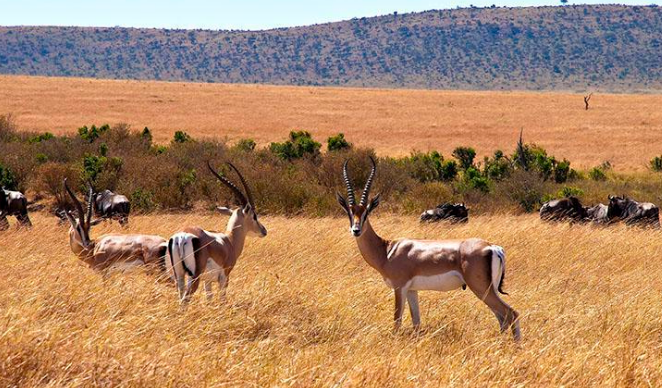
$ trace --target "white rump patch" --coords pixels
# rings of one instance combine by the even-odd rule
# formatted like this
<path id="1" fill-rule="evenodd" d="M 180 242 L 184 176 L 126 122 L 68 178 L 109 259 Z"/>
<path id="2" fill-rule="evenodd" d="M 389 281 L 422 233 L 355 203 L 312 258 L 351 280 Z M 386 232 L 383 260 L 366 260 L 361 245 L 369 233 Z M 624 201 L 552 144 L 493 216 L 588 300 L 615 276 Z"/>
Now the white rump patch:
<path id="1" fill-rule="evenodd" d="M 500 246 L 496 245 L 492 245 L 484 249 L 492 251 L 492 255 L 491 266 L 492 283 L 495 293 L 499 295 L 498 288 L 504 273 L 505 269 L 505 253 L 504 249 Z"/>
<path id="2" fill-rule="evenodd" d="M 465 284 L 465 282 L 460 272 L 454 270 L 449 272 L 441 274 L 426 276 L 414 276 L 407 286 L 408 289 L 414 291 L 426 290 L 443 291 L 450 291 L 459 288 Z"/>

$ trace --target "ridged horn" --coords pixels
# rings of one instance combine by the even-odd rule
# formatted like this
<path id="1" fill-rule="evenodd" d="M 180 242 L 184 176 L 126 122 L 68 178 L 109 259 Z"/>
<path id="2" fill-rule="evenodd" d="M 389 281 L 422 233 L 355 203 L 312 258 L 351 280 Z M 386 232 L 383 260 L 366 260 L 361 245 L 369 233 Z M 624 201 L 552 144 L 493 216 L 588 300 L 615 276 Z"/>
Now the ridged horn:
<path id="1" fill-rule="evenodd" d="M 356 205 L 354 190 L 348 173 L 348 164 L 349 160 L 346 160 L 343 166 L 343 178 L 346 186 L 349 205 L 352 206 Z"/>
<path id="2" fill-rule="evenodd" d="M 253 207 L 255 207 L 254 199 L 251 191 L 243 176 L 239 171 L 232 163 L 228 162 L 226 163 L 235 171 L 239 178 L 245 190 L 245 193 L 249 204 Z"/>
<path id="3" fill-rule="evenodd" d="M 78 215 L 80 225 L 82 226 L 84 230 L 88 230 L 86 229 L 85 218 L 85 214 L 83 210 L 83 208 L 80 202 L 72 191 L 69 187 L 67 183 L 67 179 L 66 177 L 63 181 L 64 186 L 69 195 L 72 199 L 76 208 Z"/>
<path id="4" fill-rule="evenodd" d="M 209 161 L 208 160 L 207 165 L 209 169 L 212 174 L 229 188 L 232 189 L 231 190 L 240 201 L 242 206 L 245 206 L 249 203 L 246 197 L 237 186 L 230 181 L 226 178 L 220 175 L 214 170 Z"/>
<path id="5" fill-rule="evenodd" d="M 370 160 L 372 164 L 372 168 L 361 197 L 360 204 L 362 206 L 366 206 L 371 188 L 374 178 L 376 171 L 376 165 L 375 161 L 372 156 L 370 156 Z"/>

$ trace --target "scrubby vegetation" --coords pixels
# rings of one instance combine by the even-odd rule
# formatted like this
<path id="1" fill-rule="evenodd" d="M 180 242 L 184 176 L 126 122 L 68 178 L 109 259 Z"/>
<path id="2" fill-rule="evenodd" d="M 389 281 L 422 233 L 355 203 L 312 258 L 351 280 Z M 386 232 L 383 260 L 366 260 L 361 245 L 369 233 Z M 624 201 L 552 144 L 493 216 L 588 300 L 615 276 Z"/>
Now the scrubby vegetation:
<path id="1" fill-rule="evenodd" d="M 261 212 L 286 215 L 303 214 L 317 216 L 338 213 L 333 193 L 344 190 L 341 180 L 343 162 L 350 158 L 352 177 L 358 189 L 364 181 L 369 168 L 368 156 L 377 157 L 380 175 L 375 184 L 375 192 L 382 192 L 384 206 L 394 212 L 416 212 L 445 201 L 464 201 L 475 211 L 535 211 L 545 199 L 582 194 L 587 202 L 605 201 L 607 194 L 636 191 L 637 199 L 654 201 L 662 185 L 659 179 L 643 179 L 639 176 L 618 175 L 610 171 L 608 162 L 585 173 L 574 171 L 567 160 L 559 161 L 537 145 L 530 143 L 514 145 L 511 154 L 498 150 L 481 162 L 475 161 L 476 151 L 468 146 L 458 147 L 449 158 L 437 152 L 414 152 L 404 158 L 378 157 L 372 150 L 352 147 L 342 134 L 328 138 L 326 150 L 307 131 L 293 131 L 286 141 L 259 148 L 252 139 L 245 139 L 232 146 L 213 140 L 194 139 L 184 132 L 177 132 L 169 145 L 153 144 L 149 128 L 134 132 L 125 124 L 81 127 L 77 135 L 49 136 L 17 131 L 10 118 L 0 116 L 0 146 L 0 183 L 9 189 L 25 190 L 30 197 L 51 200 L 54 207 L 66 206 L 66 196 L 62 195 L 61 181 L 66 176 L 81 192 L 89 181 L 97 189 L 111 189 L 127 195 L 137 211 L 189 209 L 193 207 L 212 208 L 214 204 L 230 202 L 232 198 L 206 170 L 206 161 L 211 161 L 223 172 L 232 176 L 222 161 L 232 161 L 243 171 L 253 187 Z"/>

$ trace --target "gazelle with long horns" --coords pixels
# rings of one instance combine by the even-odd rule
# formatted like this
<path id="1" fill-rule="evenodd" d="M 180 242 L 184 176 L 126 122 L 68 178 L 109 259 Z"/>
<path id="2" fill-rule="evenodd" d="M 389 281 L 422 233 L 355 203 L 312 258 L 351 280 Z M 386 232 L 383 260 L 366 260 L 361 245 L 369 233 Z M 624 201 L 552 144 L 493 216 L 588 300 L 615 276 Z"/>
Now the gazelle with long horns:
<path id="1" fill-rule="evenodd" d="M 104 270 L 112 267 L 117 268 L 126 268 L 146 265 L 162 271 L 164 267 L 165 257 L 167 250 L 167 242 L 164 238 L 154 235 L 124 234 L 106 234 L 95 240 L 90 237 L 90 228 L 98 222 L 98 220 L 92 220 L 93 207 L 93 189 L 89 187 L 87 212 L 83 212 L 83 207 L 64 179 L 63 186 L 73 201 L 77 214 L 75 218 L 71 211 L 64 212 L 71 226 L 69 232 L 69 240 L 72 251 L 77 255 L 79 259 L 95 270 Z"/>
<path id="2" fill-rule="evenodd" d="M 378 236 L 367 219 L 379 204 L 379 194 L 369 201 L 369 195 L 376 171 L 375 160 L 371 158 L 372 168 L 358 205 L 355 199 L 354 191 L 348 172 L 348 160 L 343 166 L 343 176 L 347 191 L 347 199 L 337 192 L 337 200 L 350 219 L 350 232 L 356 239 L 359 250 L 366 262 L 380 273 L 388 286 L 395 291 L 395 310 L 394 321 L 396 330 L 400 328 L 406 299 L 408 303 L 414 327 L 418 329 L 420 325 L 420 316 L 418 298 L 418 290 L 450 291 L 466 286 L 492 310 L 499 322 L 502 332 L 510 328 L 516 341 L 520 338 L 520 331 L 517 312 L 501 299 L 497 293 L 505 294 L 502 289 L 505 272 L 505 254 L 503 248 L 481 239 L 474 238 L 465 240 L 423 240 L 401 239 L 389 241 Z"/>
<path id="3" fill-rule="evenodd" d="M 198 227 L 188 227 L 172 236 L 168 243 L 169 258 L 166 262 L 167 270 L 176 280 L 181 302 L 185 304 L 196 291 L 199 286 L 199 281 L 203 280 L 208 300 L 212 298 L 212 283 L 217 282 L 219 286 L 221 299 L 224 300 L 230 274 L 243 250 L 247 234 L 253 234 L 264 238 L 267 234 L 267 230 L 259 221 L 251 191 L 242 175 L 234 165 L 228 162 L 228 166 L 235 171 L 245 190 L 245 194 L 233 183 L 225 177 L 217 173 L 208 162 L 208 168 L 215 177 L 231 190 L 240 203 L 239 207 L 232 209 L 225 207 L 217 207 L 217 211 L 221 214 L 230 216 L 225 233 L 208 231 Z M 190 279 L 186 287 L 185 283 L 187 274 Z"/>

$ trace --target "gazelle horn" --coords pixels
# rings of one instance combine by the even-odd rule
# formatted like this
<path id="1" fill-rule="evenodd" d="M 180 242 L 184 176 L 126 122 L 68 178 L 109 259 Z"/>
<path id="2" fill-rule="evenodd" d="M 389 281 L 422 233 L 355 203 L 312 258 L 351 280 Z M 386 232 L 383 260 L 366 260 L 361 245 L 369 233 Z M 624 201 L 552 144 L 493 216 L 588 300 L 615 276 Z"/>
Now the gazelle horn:
<path id="1" fill-rule="evenodd" d="M 348 164 L 349 160 L 346 160 L 343 166 L 343 176 L 347 191 L 348 200 L 350 206 L 356 205 L 355 197 L 354 192 L 351 181 L 349 177 L 348 170 Z"/>
<path id="2" fill-rule="evenodd" d="M 376 165 L 375 161 L 371 155 L 370 158 L 372 164 L 372 168 L 361 197 L 360 204 L 361 205 L 366 207 L 367 203 L 370 191 L 374 178 L 376 171 Z"/>
<path id="3" fill-rule="evenodd" d="M 240 201 L 242 206 L 246 206 L 249 203 L 246 197 L 239 188 L 226 178 L 218 174 L 212 167 L 208 160 L 207 165 L 212 174 L 229 188 L 232 189 L 231 190 Z"/>

